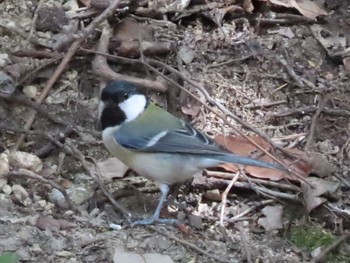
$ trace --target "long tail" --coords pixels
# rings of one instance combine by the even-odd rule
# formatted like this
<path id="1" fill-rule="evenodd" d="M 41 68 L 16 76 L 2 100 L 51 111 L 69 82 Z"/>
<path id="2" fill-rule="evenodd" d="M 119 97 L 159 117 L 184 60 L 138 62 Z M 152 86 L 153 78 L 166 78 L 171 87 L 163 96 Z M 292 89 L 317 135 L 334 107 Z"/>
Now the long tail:
<path id="1" fill-rule="evenodd" d="M 222 161 L 224 163 L 232 163 L 237 164 L 254 166 L 266 168 L 270 168 L 284 171 L 288 171 L 287 169 L 282 166 L 278 164 L 270 163 L 257 160 L 232 154 L 224 154 L 222 155 L 214 155 L 213 158 L 214 159 Z"/>

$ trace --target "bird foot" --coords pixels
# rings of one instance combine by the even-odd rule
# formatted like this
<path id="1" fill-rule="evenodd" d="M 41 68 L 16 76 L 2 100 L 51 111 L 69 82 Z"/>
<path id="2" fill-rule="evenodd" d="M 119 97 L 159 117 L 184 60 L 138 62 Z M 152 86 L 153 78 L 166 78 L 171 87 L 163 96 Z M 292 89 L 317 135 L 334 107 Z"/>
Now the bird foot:
<path id="1" fill-rule="evenodd" d="M 178 220 L 176 219 L 166 219 L 156 218 L 152 216 L 153 217 L 147 218 L 149 219 L 139 220 L 134 222 L 130 225 L 133 227 L 137 225 L 150 225 L 154 223 L 169 224 L 173 224 L 178 223 Z"/>

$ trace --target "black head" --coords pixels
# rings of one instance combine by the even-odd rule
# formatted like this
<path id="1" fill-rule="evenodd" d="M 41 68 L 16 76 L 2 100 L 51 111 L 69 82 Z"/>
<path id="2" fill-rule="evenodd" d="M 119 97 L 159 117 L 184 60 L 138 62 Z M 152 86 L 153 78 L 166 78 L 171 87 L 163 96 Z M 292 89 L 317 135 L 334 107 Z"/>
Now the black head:
<path id="1" fill-rule="evenodd" d="M 101 95 L 101 99 L 99 107 L 99 117 L 103 131 L 106 128 L 121 125 L 122 123 L 130 121 L 136 118 L 139 114 L 143 112 L 146 107 L 148 103 L 147 98 L 131 83 L 124 81 L 110 81 L 102 91 Z"/>
<path id="2" fill-rule="evenodd" d="M 101 96 L 101 100 L 105 103 L 110 104 L 108 103 L 118 104 L 126 100 L 133 95 L 137 94 L 141 94 L 137 89 L 135 85 L 126 81 L 122 81 L 114 80 L 110 82 L 106 85 L 106 86 L 102 91 Z"/>

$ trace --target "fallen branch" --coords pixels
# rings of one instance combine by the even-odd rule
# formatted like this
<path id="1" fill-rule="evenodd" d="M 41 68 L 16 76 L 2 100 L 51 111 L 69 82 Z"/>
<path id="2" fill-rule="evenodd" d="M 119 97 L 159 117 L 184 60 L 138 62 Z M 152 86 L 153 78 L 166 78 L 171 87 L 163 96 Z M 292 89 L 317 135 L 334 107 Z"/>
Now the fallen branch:
<path id="1" fill-rule="evenodd" d="M 109 41 L 111 36 L 111 29 L 107 22 L 102 31 L 102 32 L 97 50 L 98 51 L 92 64 L 93 70 L 97 76 L 105 80 L 124 80 L 130 82 L 137 86 L 156 90 L 165 92 L 167 89 L 167 87 L 165 84 L 158 81 L 153 81 L 130 76 L 123 75 L 116 72 L 111 69 L 108 65 L 107 60 L 105 56 L 99 54 L 104 54 L 108 52 Z"/>
<path id="2" fill-rule="evenodd" d="M 222 227 L 224 227 L 224 219 L 225 209 L 227 201 L 227 196 L 230 191 L 232 187 L 236 182 L 238 179 L 240 175 L 240 172 L 237 172 L 230 182 L 228 186 L 227 186 L 225 190 L 222 194 L 221 208 L 220 215 L 219 225 Z"/>

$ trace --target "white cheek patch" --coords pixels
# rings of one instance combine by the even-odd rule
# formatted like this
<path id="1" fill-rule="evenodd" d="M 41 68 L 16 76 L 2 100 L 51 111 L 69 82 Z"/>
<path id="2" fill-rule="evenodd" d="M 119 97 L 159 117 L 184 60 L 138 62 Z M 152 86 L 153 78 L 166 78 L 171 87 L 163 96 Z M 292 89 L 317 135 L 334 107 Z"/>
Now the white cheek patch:
<path id="1" fill-rule="evenodd" d="M 129 122 L 137 118 L 139 114 L 141 114 L 144 110 L 146 106 L 147 102 L 146 97 L 143 95 L 139 94 L 135 94 L 130 97 L 126 100 L 120 103 L 119 104 L 120 109 L 125 113 L 126 117 L 126 118 L 125 122 Z"/>

